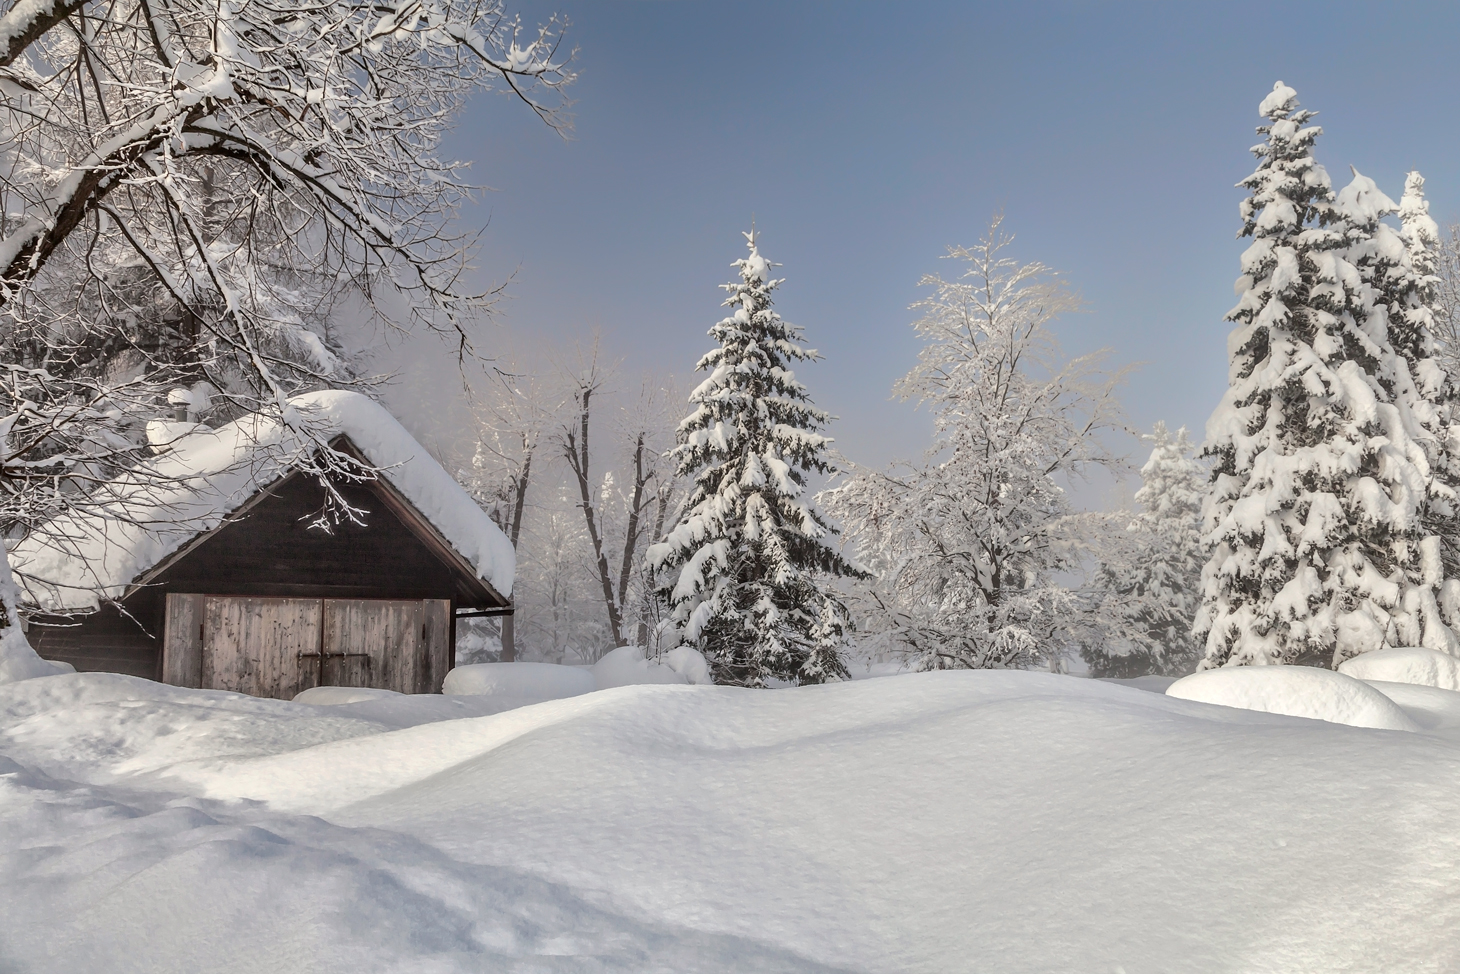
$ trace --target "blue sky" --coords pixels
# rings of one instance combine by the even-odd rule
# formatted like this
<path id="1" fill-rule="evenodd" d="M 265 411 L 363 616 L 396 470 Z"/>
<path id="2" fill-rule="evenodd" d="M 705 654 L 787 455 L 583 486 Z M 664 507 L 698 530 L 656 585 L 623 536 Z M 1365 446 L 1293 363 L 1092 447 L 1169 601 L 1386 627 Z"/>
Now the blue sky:
<path id="1" fill-rule="evenodd" d="M 563 2 L 522 6 L 528 21 L 564 12 L 578 53 L 573 136 L 565 142 L 502 97 L 474 100 L 449 148 L 474 162 L 473 178 L 495 188 L 462 217 L 467 228 L 487 227 L 478 261 L 483 282 L 514 276 L 495 326 L 535 342 L 561 342 L 597 329 L 628 372 L 673 372 L 686 381 L 720 312 L 721 291 L 753 215 L 767 256 L 785 266 L 779 308 L 827 358 L 799 372 L 818 402 L 841 417 L 831 431 L 849 457 L 870 464 L 920 452 L 927 420 L 887 397 L 918 351 L 910 310 L 921 274 L 938 270 L 945 245 L 976 242 L 994 209 L 1004 209 L 1019 258 L 1040 260 L 1064 272 L 1090 306 L 1059 329 L 1069 353 L 1109 346 L 1114 364 L 1143 362 L 1124 394 L 1131 423 L 1145 428 L 1158 418 L 1200 430 L 1225 386 L 1225 325 L 1239 253 L 1236 182 L 1251 171 L 1257 103 L 1281 77 L 1326 128 L 1317 153 L 1340 186 L 1354 164 L 1397 200 L 1408 168 L 1424 171 L 1436 219 L 1460 218 L 1460 132 L 1454 105 L 1460 86 L 1460 12 L 1452 5 L 1056 3 L 955 4 Z"/>

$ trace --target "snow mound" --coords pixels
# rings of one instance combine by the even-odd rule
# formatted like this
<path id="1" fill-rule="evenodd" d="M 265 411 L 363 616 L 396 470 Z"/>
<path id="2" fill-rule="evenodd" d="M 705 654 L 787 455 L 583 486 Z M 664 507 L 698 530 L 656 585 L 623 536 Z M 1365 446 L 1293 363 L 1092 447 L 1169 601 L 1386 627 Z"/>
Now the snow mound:
<path id="1" fill-rule="evenodd" d="M 575 696 L 594 691 L 597 687 L 593 673 L 589 669 L 546 663 L 513 662 L 473 664 L 457 667 L 446 675 L 442 693 L 449 695 L 486 695 L 540 702 Z"/>
<path id="2" fill-rule="evenodd" d="M 639 647 L 628 646 L 612 650 L 591 667 L 525 662 L 473 664 L 455 667 L 446 677 L 442 693 L 455 696 L 491 696 L 523 705 L 571 697 L 599 690 L 625 686 L 663 684 L 685 684 L 708 685 L 712 683 L 708 665 L 703 656 L 692 648 L 679 647 L 664 654 L 656 660 L 647 660 Z M 301 694 L 296 700 L 307 703 L 320 702 Z"/>
<path id="3" fill-rule="evenodd" d="M 32 649 L 19 629 L 12 626 L 0 633 L 0 685 L 34 678 L 74 673 L 74 667 L 67 663 L 42 659 Z"/>
<path id="4" fill-rule="evenodd" d="M 1394 702 L 1380 691 L 1357 679 L 1341 673 L 1313 667 L 1275 666 L 1236 666 L 1200 672 L 1177 681 L 1166 690 L 1166 695 L 1187 700 L 1236 708 L 1319 720 L 1359 727 L 1416 732 L 1421 728 Z"/>
<path id="5" fill-rule="evenodd" d="M 1425 731 L 1453 735 L 1460 726 L 1460 692 L 1418 684 L 1377 681 L 1364 681 L 1393 701 Z"/>
<path id="6" fill-rule="evenodd" d="M 388 725 L 334 709 L 303 707 L 293 703 L 222 691 L 174 687 L 135 677 L 106 673 L 73 673 L 0 685 L 0 751 L 38 770 L 73 781 L 97 782 L 154 773 L 161 769 L 226 756 L 236 759 L 275 754 L 362 735 L 374 735 L 392 729 Z"/>
<path id="7" fill-rule="evenodd" d="M 319 706 L 343 706 L 377 700 L 397 698 L 405 695 L 392 690 L 372 688 L 332 686 L 319 686 L 304 690 L 294 696 L 293 702 Z"/>
<path id="8" fill-rule="evenodd" d="M 702 654 L 690 647 L 680 646 L 660 656 L 660 662 L 683 676 L 690 685 L 712 685 L 713 681 L 708 664 Z"/>
<path id="9" fill-rule="evenodd" d="M 662 684 L 696 684 L 707 685 L 712 682 L 707 662 L 701 654 L 689 647 L 679 647 L 666 653 L 658 661 L 646 659 L 640 647 L 628 646 L 615 649 L 599 660 L 591 669 L 598 690 L 622 686 Z"/>
<path id="10" fill-rule="evenodd" d="M 1359 655 L 1342 663 L 1338 669 L 1340 673 L 1360 680 L 1423 685 L 1453 691 L 1460 691 L 1460 660 L 1435 650 L 1417 647 L 1402 647 L 1377 650 Z"/>

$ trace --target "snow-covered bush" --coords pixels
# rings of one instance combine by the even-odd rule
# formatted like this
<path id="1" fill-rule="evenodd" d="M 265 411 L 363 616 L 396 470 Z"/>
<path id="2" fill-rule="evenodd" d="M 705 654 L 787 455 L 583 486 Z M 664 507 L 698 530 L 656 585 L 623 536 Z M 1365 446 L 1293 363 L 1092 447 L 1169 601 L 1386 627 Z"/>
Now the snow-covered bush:
<path id="1" fill-rule="evenodd" d="M 700 653 L 688 646 L 679 646 L 656 659 L 646 659 L 643 648 L 635 646 L 623 646 L 610 651 L 594 664 L 592 671 L 598 690 L 620 686 L 654 684 L 708 684 L 713 682 L 708 663 Z"/>
<path id="2" fill-rule="evenodd" d="M 1090 535 L 1100 528 L 1103 517 L 1074 510 L 1060 482 L 1095 466 L 1120 466 L 1100 441 L 1100 432 L 1120 427 L 1115 380 L 1101 372 L 1099 354 L 1062 361 L 1048 326 L 1057 315 L 1077 309 L 1079 301 L 1042 263 L 1020 264 L 1002 254 L 1011 239 L 1001 235 L 996 217 L 986 238 L 973 248 L 951 248 L 947 256 L 966 267 L 953 281 L 930 275 L 921 282 L 934 293 L 916 305 L 925 314 L 914 326 L 926 343 L 917 366 L 894 387 L 897 395 L 927 407 L 934 414 L 936 437 L 923 464 L 902 463 L 885 472 L 858 469 L 821 495 L 829 513 L 842 520 L 860 558 L 876 575 L 862 602 L 868 631 L 890 634 L 919 667 L 929 669 L 1023 666 L 1061 656 L 1066 646 L 1087 641 L 1096 621 L 1090 601 L 1066 585 L 1060 575 L 1080 570 Z"/>
<path id="3" fill-rule="evenodd" d="M 457 626 L 455 653 L 455 665 L 460 666 L 480 663 L 501 661 L 502 649 L 501 636 L 493 629 L 492 622 L 486 619 L 467 619 L 458 621 Z"/>
<path id="4" fill-rule="evenodd" d="M 1279 82 L 1260 105 L 1265 141 L 1254 148 L 1259 167 L 1241 184 L 1252 194 L 1242 203 L 1243 234 L 1254 239 L 1242 257 L 1239 303 L 1226 317 L 1236 324 L 1230 339 L 1229 389 L 1208 424 L 1206 454 L 1215 458 L 1215 476 L 1204 517 L 1205 539 L 1213 552 L 1203 572 L 1203 599 L 1194 630 L 1205 643 L 1203 667 L 1250 663 L 1303 662 L 1330 667 L 1355 654 L 1391 645 L 1421 645 L 1452 652 L 1460 646 L 1439 610 L 1445 584 L 1439 539 L 1426 531 L 1425 516 L 1432 492 L 1444 493 L 1430 465 L 1444 449 L 1429 402 L 1418 393 L 1407 361 L 1390 342 L 1384 277 L 1410 260 L 1395 234 L 1378 221 L 1395 206 L 1361 175 L 1338 197 L 1311 150 L 1322 129 L 1306 124 L 1314 113 L 1299 109 L 1295 91 Z"/>
<path id="5" fill-rule="evenodd" d="M 750 254 L 735 262 L 741 280 L 724 286 L 733 313 L 709 330 L 718 343 L 696 366 L 710 375 L 689 397 L 695 409 L 680 425 L 674 450 L 679 476 L 694 478 L 681 520 L 663 541 L 648 548 L 647 559 L 661 597 L 671 606 L 670 622 L 679 638 L 705 655 L 718 682 L 760 687 L 775 679 L 815 684 L 847 675 L 840 654 L 847 626 L 844 608 L 828 580 L 859 574 L 830 543 L 836 532 L 817 512 L 807 493 L 806 475 L 831 472 L 830 439 L 819 432 L 832 418 L 814 405 L 790 366 L 796 361 L 815 361 L 819 354 L 801 345 L 802 329 L 786 322 L 772 309 L 772 292 L 783 280 L 774 279 L 753 232 L 746 235 Z"/>

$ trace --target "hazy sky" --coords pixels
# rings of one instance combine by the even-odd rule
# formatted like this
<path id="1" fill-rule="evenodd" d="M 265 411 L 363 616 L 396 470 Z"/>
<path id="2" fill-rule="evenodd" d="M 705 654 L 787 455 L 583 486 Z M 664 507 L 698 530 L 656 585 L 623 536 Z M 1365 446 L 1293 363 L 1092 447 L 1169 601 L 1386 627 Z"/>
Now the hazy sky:
<path id="1" fill-rule="evenodd" d="M 469 228 L 487 225 L 479 262 L 484 282 L 514 277 L 496 325 L 532 342 L 559 342 L 600 329 L 609 354 L 627 359 L 626 370 L 689 374 L 714 320 L 753 214 L 766 256 L 785 265 L 778 307 L 826 357 L 799 372 L 817 402 L 841 417 L 831 431 L 849 457 L 872 464 L 920 452 L 927 420 L 889 399 L 890 386 L 913 362 L 918 346 L 910 325 L 919 276 L 940 269 L 945 245 L 976 242 L 993 210 L 1004 209 L 1019 258 L 1040 260 L 1064 272 L 1090 308 L 1060 329 L 1068 352 L 1110 347 L 1114 364 L 1142 362 L 1124 396 L 1132 423 L 1145 427 L 1159 418 L 1200 431 L 1225 384 L 1225 339 L 1239 252 L 1236 182 L 1251 171 L 1257 104 L 1279 78 L 1294 87 L 1325 129 L 1316 153 L 1340 187 L 1354 164 L 1397 200 L 1412 166 L 1426 174 L 1433 215 L 1443 223 L 1460 215 L 1456 97 L 1460 90 L 1460 13 L 1455 5 L 1056 3 L 711 3 L 566 1 L 520 7 L 529 21 L 564 12 L 578 54 L 574 133 L 565 142 L 505 98 L 483 97 L 471 106 L 450 149 L 474 162 L 474 178 L 495 188 L 464 219 Z"/>

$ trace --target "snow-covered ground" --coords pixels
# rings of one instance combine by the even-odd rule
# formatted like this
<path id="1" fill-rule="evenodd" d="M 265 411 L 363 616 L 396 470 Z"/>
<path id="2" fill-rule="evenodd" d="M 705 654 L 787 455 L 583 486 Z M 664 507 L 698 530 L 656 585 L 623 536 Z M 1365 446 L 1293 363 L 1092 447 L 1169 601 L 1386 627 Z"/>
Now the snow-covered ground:
<path id="1" fill-rule="evenodd" d="M 121 676 L 75 673 L 0 685 L 0 970 L 23 972 L 721 971 L 1235 972 L 1452 971 L 1460 964 L 1460 693 L 1380 683 L 1420 729 L 1383 731 L 1216 706 L 1104 682 L 1030 672 L 943 672 L 768 692 L 682 685 L 624 686 L 500 712 L 494 697 L 367 698 L 325 707 L 166 687 Z"/>

